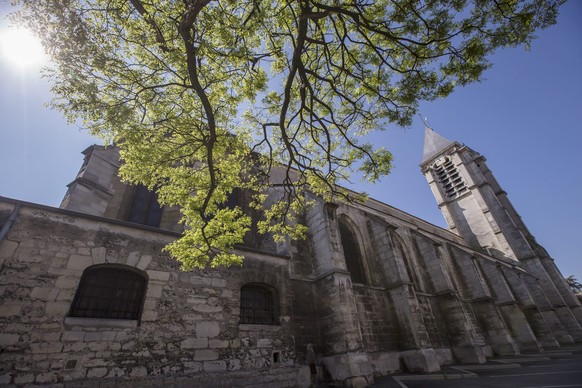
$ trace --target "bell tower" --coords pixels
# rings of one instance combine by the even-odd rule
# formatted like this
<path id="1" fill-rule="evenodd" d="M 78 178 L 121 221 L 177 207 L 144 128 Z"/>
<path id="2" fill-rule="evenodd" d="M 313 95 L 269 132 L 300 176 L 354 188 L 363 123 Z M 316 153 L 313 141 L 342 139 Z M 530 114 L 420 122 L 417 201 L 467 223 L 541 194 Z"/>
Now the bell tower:
<path id="1" fill-rule="evenodd" d="M 523 223 L 485 163 L 486 159 L 477 152 L 462 144 L 446 139 L 427 126 L 425 132 L 423 155 L 421 167 L 448 225 L 450 230 L 464 238 L 468 245 L 478 250 L 485 250 L 493 256 L 510 258 L 516 260 L 529 257 L 534 254 L 525 237 L 529 233 Z"/>
<path id="2" fill-rule="evenodd" d="M 498 258 L 512 260 L 527 270 L 537 281 L 536 285 L 539 304 L 542 298 L 551 310 L 561 309 L 557 313 L 576 341 L 582 341 L 582 307 L 567 285 L 562 275 L 545 249 L 538 244 L 509 200 L 507 194 L 501 187 L 487 166 L 485 157 L 463 144 L 446 139 L 425 125 L 423 154 L 420 166 L 443 214 L 450 230 L 463 238 L 468 246 Z M 537 293 L 532 289 L 532 294 Z"/>

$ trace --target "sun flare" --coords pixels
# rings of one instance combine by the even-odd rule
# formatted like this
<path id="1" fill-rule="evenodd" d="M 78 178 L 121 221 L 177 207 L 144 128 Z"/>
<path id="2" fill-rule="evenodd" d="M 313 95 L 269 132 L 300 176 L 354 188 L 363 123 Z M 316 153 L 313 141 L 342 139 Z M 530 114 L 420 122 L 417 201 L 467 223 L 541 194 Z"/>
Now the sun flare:
<path id="1" fill-rule="evenodd" d="M 13 64 L 20 67 L 28 67 L 40 64 L 45 60 L 45 55 L 44 50 L 39 40 L 28 30 L 21 28 L 14 29 L 8 29 L 0 32 L 0 52 L 3 58 L 4 58 Z"/>

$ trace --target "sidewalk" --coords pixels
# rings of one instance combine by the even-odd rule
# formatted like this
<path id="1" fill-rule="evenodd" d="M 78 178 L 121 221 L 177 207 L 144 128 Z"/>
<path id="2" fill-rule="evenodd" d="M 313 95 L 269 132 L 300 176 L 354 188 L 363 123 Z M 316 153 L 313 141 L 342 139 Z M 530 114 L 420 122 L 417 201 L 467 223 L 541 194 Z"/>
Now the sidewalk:
<path id="1" fill-rule="evenodd" d="M 470 387 L 475 388 L 483 387 L 516 388 L 525 387 L 529 388 L 555 386 L 582 387 L 582 345 L 573 345 L 538 353 L 526 353 L 516 356 L 493 357 L 484 364 L 461 364 L 444 366 L 440 372 L 428 374 L 416 373 L 403 373 L 375 378 L 376 382 L 368 387 L 376 388 L 421 388 L 425 387 L 436 388 Z"/>

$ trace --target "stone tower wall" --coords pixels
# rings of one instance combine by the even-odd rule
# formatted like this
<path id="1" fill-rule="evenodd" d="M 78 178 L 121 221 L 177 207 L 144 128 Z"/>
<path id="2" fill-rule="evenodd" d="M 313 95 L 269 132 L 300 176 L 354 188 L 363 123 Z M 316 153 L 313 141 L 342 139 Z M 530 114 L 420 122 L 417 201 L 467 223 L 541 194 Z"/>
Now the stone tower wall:
<path id="1" fill-rule="evenodd" d="M 485 251 L 496 257 L 512 260 L 530 277 L 526 276 L 523 283 L 553 331 L 555 337 L 543 335 L 539 336 L 541 341 L 550 344 L 556 339 L 564 343 L 582 340 L 581 332 L 582 314 L 581 306 L 566 284 L 554 262 L 547 253 L 535 240 L 510 202 L 507 196 L 487 166 L 484 157 L 467 147 L 450 141 L 440 152 L 433 152 L 432 158 L 423 159 L 422 169 L 451 230 L 459 234 L 475 251 Z M 445 160 L 452 161 L 453 168 L 461 176 L 465 189 L 453 193 L 447 190 L 442 171 L 439 167 Z M 527 342 L 529 347 L 534 347 L 529 334 L 522 330 L 513 337 L 523 335 L 522 342 Z M 488 276 L 489 281 L 493 281 L 500 273 L 485 266 L 485 272 Z M 506 321 L 512 321 L 514 326 L 519 327 L 519 319 L 507 317 L 509 308 L 505 307 Z M 530 318 L 531 325 L 537 325 L 537 318 Z M 432 131 L 427 131 L 424 136 L 435 136 Z M 495 290 L 499 295 L 503 294 L 503 290 Z M 508 298 L 507 293 L 501 298 Z"/>

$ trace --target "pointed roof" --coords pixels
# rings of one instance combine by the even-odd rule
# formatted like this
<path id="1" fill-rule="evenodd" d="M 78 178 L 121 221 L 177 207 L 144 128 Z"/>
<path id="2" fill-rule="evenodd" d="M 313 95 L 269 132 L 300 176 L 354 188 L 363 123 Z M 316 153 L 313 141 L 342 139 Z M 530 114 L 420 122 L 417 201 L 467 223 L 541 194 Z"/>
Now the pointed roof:
<path id="1" fill-rule="evenodd" d="M 424 141 L 423 152 L 421 164 L 423 164 L 437 156 L 452 145 L 456 143 L 447 139 L 440 135 L 431 128 L 425 125 Z"/>

